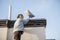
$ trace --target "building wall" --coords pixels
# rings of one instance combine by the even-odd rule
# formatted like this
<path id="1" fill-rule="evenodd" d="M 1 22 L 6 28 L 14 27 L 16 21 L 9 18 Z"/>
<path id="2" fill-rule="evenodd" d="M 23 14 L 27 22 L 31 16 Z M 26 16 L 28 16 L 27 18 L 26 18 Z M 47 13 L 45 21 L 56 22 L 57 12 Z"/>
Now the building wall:
<path id="1" fill-rule="evenodd" d="M 6 28 L 0 28 L 0 40 L 7 40 L 7 32 L 8 28 L 4 27 Z"/>
<path id="2" fill-rule="evenodd" d="M 30 20 L 26 25 L 23 26 L 25 26 L 23 36 L 22 34 L 21 40 L 45 40 L 45 32 L 46 24 L 46 20 L 44 19 L 32 19 L 34 20 Z M 13 25 L 15 21 L 13 20 L 0 20 L 0 40 L 13 40 Z"/>
<path id="3" fill-rule="evenodd" d="M 24 30 L 24 34 L 22 35 L 21 40 L 45 40 L 45 28 L 43 27 L 28 27 L 30 28 L 25 28 Z M 7 37 L 8 35 L 7 40 L 13 40 L 13 28 L 9 28 L 8 31 Z"/>

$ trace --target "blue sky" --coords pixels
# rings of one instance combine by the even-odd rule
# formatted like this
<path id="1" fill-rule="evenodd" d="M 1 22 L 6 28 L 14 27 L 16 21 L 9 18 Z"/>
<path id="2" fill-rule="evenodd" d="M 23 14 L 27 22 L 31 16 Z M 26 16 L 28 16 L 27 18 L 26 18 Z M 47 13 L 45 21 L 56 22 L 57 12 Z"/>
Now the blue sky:
<path id="1" fill-rule="evenodd" d="M 12 21 L 14 19 L 15 20 L 17 15 L 19 14 L 17 13 L 23 13 L 21 14 L 26 15 L 24 13 L 25 10 L 30 10 L 35 16 L 35 18 L 45 18 L 47 20 L 46 33 L 46 39 L 53 39 L 60 40 L 59 36 L 60 38 L 60 0 L 0 0 L 0 19 L 7 19 L 8 17 L 8 12 L 9 4 L 12 5 Z M 25 17 L 27 16 L 23 16 Z"/>

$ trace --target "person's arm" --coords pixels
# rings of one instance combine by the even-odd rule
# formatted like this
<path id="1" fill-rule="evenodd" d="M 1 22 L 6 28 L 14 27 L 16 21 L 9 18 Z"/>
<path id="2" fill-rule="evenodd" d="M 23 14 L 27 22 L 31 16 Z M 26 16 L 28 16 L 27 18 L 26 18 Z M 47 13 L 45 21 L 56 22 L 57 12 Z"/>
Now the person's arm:
<path id="1" fill-rule="evenodd" d="M 29 20 L 29 16 L 28 18 L 23 20 L 24 24 L 27 24 Z"/>

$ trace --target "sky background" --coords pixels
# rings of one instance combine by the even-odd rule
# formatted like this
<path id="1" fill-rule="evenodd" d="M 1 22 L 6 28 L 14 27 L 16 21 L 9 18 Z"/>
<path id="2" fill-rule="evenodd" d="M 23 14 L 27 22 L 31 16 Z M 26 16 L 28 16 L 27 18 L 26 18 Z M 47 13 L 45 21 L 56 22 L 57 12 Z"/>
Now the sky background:
<path id="1" fill-rule="evenodd" d="M 33 18 L 39 18 L 37 19 L 45 18 L 47 20 L 46 33 L 46 39 L 53 39 L 60 40 L 60 0 L 0 0 L 0 19 L 8 19 L 8 15 L 9 3 L 12 7 L 12 20 L 15 20 L 17 15 L 20 13 L 22 13 L 24 16 L 25 18 L 26 16 L 24 12 L 25 10 L 29 10 L 36 16 Z"/>

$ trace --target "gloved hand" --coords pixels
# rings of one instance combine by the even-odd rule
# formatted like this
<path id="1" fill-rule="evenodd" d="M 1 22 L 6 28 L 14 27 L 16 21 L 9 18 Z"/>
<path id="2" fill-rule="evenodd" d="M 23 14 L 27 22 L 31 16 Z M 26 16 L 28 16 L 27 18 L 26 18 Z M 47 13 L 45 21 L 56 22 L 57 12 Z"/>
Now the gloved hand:
<path id="1" fill-rule="evenodd" d="M 25 11 L 26 15 L 30 16 L 29 17 L 29 18 L 36 17 L 28 10 Z"/>

